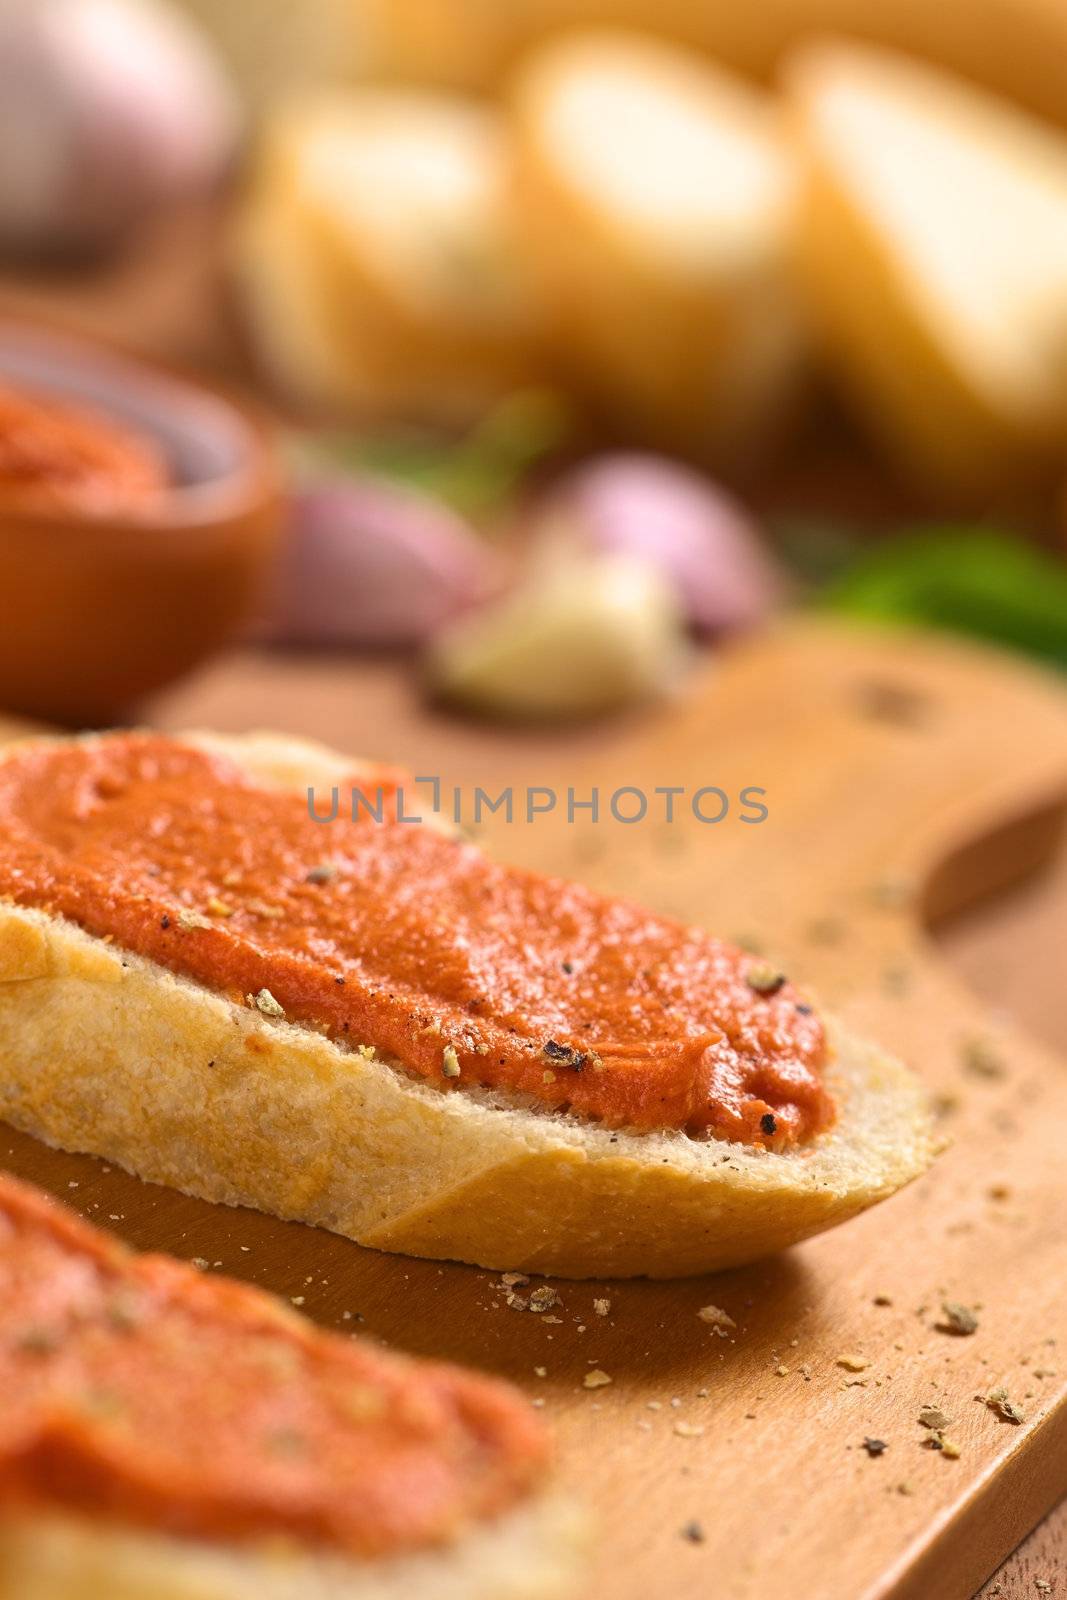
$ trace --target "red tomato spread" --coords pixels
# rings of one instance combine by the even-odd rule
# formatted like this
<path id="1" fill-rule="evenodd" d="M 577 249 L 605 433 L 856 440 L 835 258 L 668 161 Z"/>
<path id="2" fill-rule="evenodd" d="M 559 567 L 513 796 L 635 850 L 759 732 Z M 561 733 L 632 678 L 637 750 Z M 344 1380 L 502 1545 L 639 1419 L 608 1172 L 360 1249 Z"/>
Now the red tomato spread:
<path id="1" fill-rule="evenodd" d="M 0 895 L 71 918 L 86 929 L 272 1015 L 315 1026 L 336 1040 L 402 1060 L 408 1071 L 454 1092 L 481 1085 L 619 1128 L 677 1129 L 781 1147 L 809 1139 L 833 1120 L 833 1102 L 821 1078 L 827 1043 L 820 1019 L 785 980 L 718 939 L 578 885 L 497 864 L 467 842 L 397 820 L 314 822 L 306 796 L 259 787 L 231 762 L 164 737 L 144 734 L 24 748 L 0 765 Z"/>
<path id="2" fill-rule="evenodd" d="M 149 439 L 123 427 L 101 414 L 0 386 L 0 511 L 12 507 L 63 513 L 99 515 L 141 509 L 167 487 L 169 479 L 162 453 Z"/>
<path id="3" fill-rule="evenodd" d="M 547 1464 L 547 1438 L 533 1413 L 505 1386 L 443 1365 L 407 1360 L 314 1328 L 271 1297 L 222 1277 L 210 1277 L 162 1256 L 138 1256 L 9 1177 L 0 1177 L 0 1513 L 63 1510 L 194 1538 L 241 1542 L 281 1536 L 370 1558 L 445 1542 L 470 1522 L 503 1512 L 541 1483 Z"/>

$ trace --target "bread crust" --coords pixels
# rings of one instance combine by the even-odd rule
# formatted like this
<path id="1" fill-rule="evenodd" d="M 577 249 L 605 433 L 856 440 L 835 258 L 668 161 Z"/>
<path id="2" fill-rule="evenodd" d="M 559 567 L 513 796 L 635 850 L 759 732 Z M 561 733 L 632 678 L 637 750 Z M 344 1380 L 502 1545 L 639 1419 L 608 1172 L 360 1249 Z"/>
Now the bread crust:
<path id="1" fill-rule="evenodd" d="M 585 1538 L 583 1518 L 559 1498 L 543 1496 L 528 1506 L 465 1534 L 451 1547 L 364 1563 L 344 1556 L 297 1549 L 287 1544 L 242 1547 L 200 1542 L 57 1515 L 23 1516 L 0 1521 L 0 1600 L 166 1600 L 432 1600 L 551 1600 L 571 1593 Z"/>
<path id="2" fill-rule="evenodd" d="M 780 1154 L 726 1141 L 695 1141 L 682 1133 L 628 1134 L 472 1090 L 445 1092 L 407 1074 L 400 1062 L 366 1058 L 298 1024 L 270 1019 L 47 913 L 0 902 L 0 1117 L 55 1146 L 105 1157 L 141 1177 L 211 1201 L 246 1206 L 328 1228 L 378 1249 L 567 1277 L 682 1276 L 734 1266 L 778 1251 L 861 1211 L 921 1174 L 934 1154 L 932 1130 L 921 1086 L 901 1064 L 829 1023 L 835 1058 L 829 1077 L 841 1112 L 836 1126 L 808 1147 Z M 291 786 L 299 774 L 354 769 L 335 753 L 277 736 L 209 740 L 263 781 Z"/>

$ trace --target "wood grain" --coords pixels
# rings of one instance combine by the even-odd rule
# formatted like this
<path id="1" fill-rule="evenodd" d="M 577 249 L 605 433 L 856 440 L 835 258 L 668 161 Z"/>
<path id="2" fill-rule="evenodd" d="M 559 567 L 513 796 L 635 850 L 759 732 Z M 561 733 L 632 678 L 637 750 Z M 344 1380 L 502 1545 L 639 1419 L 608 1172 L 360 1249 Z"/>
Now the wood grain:
<path id="1" fill-rule="evenodd" d="M 923 906 L 940 913 L 1052 850 L 1067 798 L 1067 700 L 1041 676 L 951 645 L 797 627 L 731 658 L 667 717 L 618 723 L 598 736 L 500 735 L 426 713 L 394 669 L 238 657 L 158 707 L 162 723 L 275 724 L 404 762 L 465 784 L 666 785 L 767 788 L 768 822 L 631 826 L 497 821 L 484 830 L 495 852 L 587 878 L 767 949 L 857 1025 L 909 1057 L 945 1101 L 953 1144 L 928 1177 L 875 1212 L 784 1257 L 747 1270 L 673 1284 L 558 1284 L 563 1304 L 549 1318 L 510 1310 L 490 1273 L 379 1255 L 318 1231 L 202 1204 L 13 1136 L 0 1141 L 7 1162 L 139 1245 L 170 1249 L 295 1296 L 316 1319 L 419 1352 L 449 1355 L 510 1376 L 543 1402 L 557 1429 L 563 1476 L 596 1510 L 602 1534 L 590 1592 L 631 1600 L 650 1592 L 741 1600 L 911 1600 L 967 1597 L 1067 1487 L 1067 1386 L 1053 1341 L 1064 1336 L 1062 1302 L 1067 1226 L 1059 1129 L 1067 1112 L 1067 1075 L 1055 1055 L 1008 1024 L 988 1023 L 923 931 Z M 917 1411 L 934 1402 L 951 1415 L 959 1460 L 926 1449 Z M 936 1330 L 944 1298 L 977 1306 L 980 1327 L 970 1339 Z M 968 1041 L 995 1035 L 1004 1071 L 990 1078 L 966 1071 Z M 1001 1421 L 974 1397 L 1003 1382 L 1027 1415 L 1019 1428 Z M 739 1328 L 721 1339 L 696 1314 L 708 1302 L 726 1308 Z M 614 1381 L 592 1392 L 582 1382 L 595 1365 Z M 865 1436 L 888 1441 L 877 1460 L 865 1454 Z M 857 1352 L 868 1365 L 853 1373 L 838 1361 Z"/>
<path id="2" fill-rule="evenodd" d="M 1048 871 L 1032 877 L 992 901 L 983 903 L 943 928 L 939 941 L 943 955 L 973 992 L 1047 1042 L 1067 1059 L 1067 1000 L 1060 964 L 1040 957 L 1061 948 L 1067 920 L 1067 850 L 1060 850 Z M 1054 1594 L 1064 1595 L 1067 1572 L 1067 1504 L 1065 1500 L 1021 1545 L 981 1590 L 977 1600 L 1033 1600 L 1042 1593 L 1035 1583 L 1052 1583 Z"/>

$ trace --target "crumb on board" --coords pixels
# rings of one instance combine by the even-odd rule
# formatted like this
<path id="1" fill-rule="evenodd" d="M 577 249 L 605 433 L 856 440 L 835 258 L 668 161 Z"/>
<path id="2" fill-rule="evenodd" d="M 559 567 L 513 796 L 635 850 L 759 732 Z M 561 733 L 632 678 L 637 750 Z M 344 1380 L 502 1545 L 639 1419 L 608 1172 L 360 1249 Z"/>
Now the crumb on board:
<path id="1" fill-rule="evenodd" d="M 989 1080 L 995 1080 L 1004 1077 L 1006 1070 L 1006 1063 L 1003 1053 L 997 1043 L 987 1036 L 973 1036 L 962 1043 L 961 1050 L 961 1058 L 964 1069 L 972 1076 Z"/>
<path id="2" fill-rule="evenodd" d="M 1003 1420 L 1013 1424 L 1021 1424 L 1025 1419 L 1025 1415 L 1021 1410 L 1010 1398 L 1007 1391 L 1004 1387 L 997 1387 L 982 1396 L 977 1396 L 987 1407 Z"/>
<path id="3" fill-rule="evenodd" d="M 600 1369 L 594 1369 L 583 1376 L 583 1387 L 591 1390 L 600 1388 L 609 1385 L 613 1381 L 609 1374 Z"/>
<path id="4" fill-rule="evenodd" d="M 870 1364 L 869 1360 L 857 1353 L 847 1352 L 836 1358 L 835 1364 L 850 1372 L 855 1373 L 863 1372 L 869 1368 Z"/>
<path id="5" fill-rule="evenodd" d="M 713 1304 L 708 1304 L 698 1309 L 697 1315 L 700 1320 L 717 1330 L 729 1331 L 735 1330 L 737 1326 L 736 1322 L 724 1309 Z"/>
<path id="6" fill-rule="evenodd" d="M 971 1336 L 977 1331 L 979 1324 L 975 1311 L 960 1302 L 946 1301 L 942 1303 L 942 1318 L 935 1326 L 937 1330 L 957 1336 Z"/>

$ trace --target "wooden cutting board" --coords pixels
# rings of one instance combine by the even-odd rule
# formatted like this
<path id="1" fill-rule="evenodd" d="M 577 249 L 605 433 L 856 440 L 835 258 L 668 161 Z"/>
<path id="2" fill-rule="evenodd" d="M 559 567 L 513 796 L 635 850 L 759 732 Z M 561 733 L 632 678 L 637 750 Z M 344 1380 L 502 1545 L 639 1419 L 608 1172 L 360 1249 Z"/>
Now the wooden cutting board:
<path id="1" fill-rule="evenodd" d="M 320 1231 L 201 1203 L 4 1131 L 0 1151 L 10 1168 L 41 1183 L 137 1245 L 194 1257 L 298 1299 L 311 1317 L 406 1349 L 463 1360 L 512 1378 L 541 1402 L 557 1433 L 562 1475 L 593 1510 L 600 1536 L 588 1594 L 639 1600 L 650 1594 L 723 1600 L 965 1600 L 1067 1486 L 1067 1208 L 1062 1131 L 1067 1125 L 1067 1064 L 980 1009 L 939 960 L 927 923 L 1049 861 L 1067 813 L 1067 693 L 1039 673 L 963 646 L 804 624 L 729 655 L 669 712 L 585 734 L 518 736 L 455 723 L 426 711 L 395 667 L 241 656 L 159 704 L 161 724 L 276 725 L 405 763 L 462 788 L 513 786 L 520 809 L 526 785 L 601 792 L 602 819 L 489 820 L 481 831 L 494 852 L 641 897 L 651 905 L 764 949 L 848 1019 L 914 1063 L 938 1098 L 948 1147 L 928 1177 L 877 1210 L 774 1261 L 700 1281 L 558 1283 L 562 1304 L 549 1316 L 508 1308 L 496 1274 L 375 1254 Z M 663 822 L 655 787 L 765 789 L 766 822 L 699 824 L 683 804 L 674 824 Z M 948 1413 L 959 1459 L 929 1449 L 917 1413 L 932 1403 Z M 612 792 L 624 784 L 650 795 L 650 819 L 624 826 L 606 812 Z M 945 1299 L 977 1308 L 978 1331 L 966 1338 L 938 1330 Z M 1014 1426 L 974 1397 L 1003 1386 L 1026 1417 Z M 723 1339 L 696 1312 L 711 1303 L 727 1310 L 738 1329 Z M 1063 942 L 1027 958 L 1063 964 Z M 582 1378 L 597 1367 L 612 1384 L 588 1391 Z M 887 1441 L 876 1459 L 864 1451 L 865 1436 Z"/>

